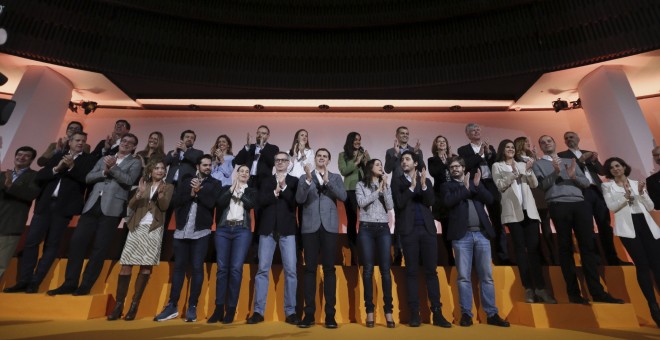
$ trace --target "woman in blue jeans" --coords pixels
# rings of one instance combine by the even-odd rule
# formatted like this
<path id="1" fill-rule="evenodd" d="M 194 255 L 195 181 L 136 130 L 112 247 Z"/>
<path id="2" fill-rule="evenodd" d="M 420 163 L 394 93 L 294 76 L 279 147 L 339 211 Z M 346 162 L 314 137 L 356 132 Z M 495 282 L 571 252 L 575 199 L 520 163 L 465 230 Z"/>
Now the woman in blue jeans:
<path id="1" fill-rule="evenodd" d="M 207 322 L 212 323 L 222 321 L 225 325 L 233 322 L 241 286 L 244 261 L 252 239 L 250 211 L 256 204 L 256 189 L 248 187 L 247 183 L 250 176 L 249 167 L 245 165 L 240 165 L 231 186 L 225 186 L 217 201 L 218 208 L 216 218 L 215 244 L 217 260 L 216 307 L 214 312 Z"/>
<path id="2" fill-rule="evenodd" d="M 395 324 L 392 317 L 393 306 L 392 301 L 392 283 L 390 271 L 390 260 L 391 237 L 387 211 L 394 208 L 391 189 L 387 183 L 386 175 L 384 175 L 382 161 L 373 158 L 366 163 L 364 171 L 364 178 L 358 182 L 355 189 L 357 202 L 360 209 L 360 225 L 357 238 L 359 247 L 361 251 L 363 269 L 362 273 L 365 305 L 367 314 L 366 326 L 370 328 L 374 327 L 374 316 L 373 289 L 372 279 L 375 261 L 379 263 L 381 276 L 386 324 L 388 328 L 394 328 Z"/>

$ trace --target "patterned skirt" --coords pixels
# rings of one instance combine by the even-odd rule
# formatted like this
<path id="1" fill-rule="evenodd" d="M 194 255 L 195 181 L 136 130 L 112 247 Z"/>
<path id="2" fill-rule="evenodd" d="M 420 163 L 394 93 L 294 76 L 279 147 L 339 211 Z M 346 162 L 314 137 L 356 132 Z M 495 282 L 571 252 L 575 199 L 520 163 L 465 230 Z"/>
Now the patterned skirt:
<path id="1" fill-rule="evenodd" d="M 163 233 L 163 228 L 162 226 L 150 232 L 150 224 L 141 224 L 133 231 L 129 231 L 127 239 L 121 255 L 120 262 L 123 265 L 158 265 L 159 263 Z"/>

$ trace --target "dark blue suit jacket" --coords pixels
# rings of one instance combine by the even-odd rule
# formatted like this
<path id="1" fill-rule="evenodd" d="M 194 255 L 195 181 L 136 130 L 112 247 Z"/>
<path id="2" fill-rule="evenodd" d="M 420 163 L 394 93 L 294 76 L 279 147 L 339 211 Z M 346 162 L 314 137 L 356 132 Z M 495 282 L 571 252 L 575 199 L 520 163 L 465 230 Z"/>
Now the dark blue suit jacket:
<path id="1" fill-rule="evenodd" d="M 476 188 L 474 182 L 470 179 L 470 190 L 468 190 L 462 182 L 452 180 L 442 184 L 440 197 L 443 199 L 445 206 L 449 208 L 448 217 L 449 225 L 445 232 L 448 240 L 458 240 L 464 237 L 467 231 L 468 213 L 469 206 L 468 199 L 473 201 L 481 223 L 484 228 L 488 238 L 493 238 L 495 234 L 487 214 L 484 208 L 484 204 L 488 205 L 493 202 L 493 197 L 487 189 L 481 182 Z"/>
<path id="2" fill-rule="evenodd" d="M 421 210 L 424 221 L 425 228 L 429 234 L 437 235 L 437 229 L 430 208 L 435 203 L 435 197 L 430 179 L 426 178 L 426 190 L 422 190 L 421 182 L 417 182 L 414 192 L 410 191 L 410 182 L 406 179 L 405 175 L 401 175 L 392 181 L 392 194 L 395 207 L 396 218 L 395 221 L 395 232 L 402 235 L 410 234 L 414 230 L 415 218 L 415 204 L 419 202 L 422 206 Z"/>

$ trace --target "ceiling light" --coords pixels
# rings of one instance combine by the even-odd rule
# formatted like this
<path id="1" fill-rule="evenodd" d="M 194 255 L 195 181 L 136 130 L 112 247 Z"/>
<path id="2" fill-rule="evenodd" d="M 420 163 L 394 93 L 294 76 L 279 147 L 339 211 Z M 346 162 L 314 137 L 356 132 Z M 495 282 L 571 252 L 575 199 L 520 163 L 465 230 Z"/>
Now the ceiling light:
<path id="1" fill-rule="evenodd" d="M 559 112 L 559 111 L 568 109 L 568 102 L 564 100 L 561 100 L 561 98 L 556 99 L 558 100 L 552 102 L 552 106 L 555 112 Z"/>

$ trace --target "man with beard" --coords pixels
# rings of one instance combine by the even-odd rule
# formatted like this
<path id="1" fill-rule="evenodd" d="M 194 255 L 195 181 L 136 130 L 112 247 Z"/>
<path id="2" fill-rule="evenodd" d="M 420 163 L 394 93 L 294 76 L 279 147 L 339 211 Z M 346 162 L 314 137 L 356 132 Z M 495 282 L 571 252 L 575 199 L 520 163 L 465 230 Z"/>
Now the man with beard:
<path id="1" fill-rule="evenodd" d="M 409 327 L 417 327 L 421 325 L 419 296 L 418 291 L 418 275 L 420 258 L 424 268 L 428 297 L 433 315 L 432 320 L 433 325 L 445 328 L 451 327 L 450 323 L 443 317 L 441 308 L 439 282 L 437 274 L 437 229 L 430 208 L 435 201 L 435 197 L 430 179 L 426 178 L 426 168 L 422 169 L 421 173 L 417 172 L 418 161 L 417 156 L 413 151 L 407 150 L 400 156 L 400 165 L 402 172 L 397 180 L 393 180 L 392 193 L 396 215 L 395 232 L 399 235 L 405 260 L 407 297 L 410 314 Z"/>
<path id="2" fill-rule="evenodd" d="M 65 136 L 60 138 L 55 142 L 51 143 L 44 152 L 37 160 L 37 165 L 42 167 L 46 165 L 49 159 L 53 157 L 57 152 L 63 153 L 67 153 L 68 143 L 72 136 L 76 132 L 83 132 L 83 127 L 81 123 L 77 121 L 71 121 L 67 126 L 66 132 Z M 83 152 L 90 153 L 90 148 L 89 144 L 85 144 Z"/>
<path id="3" fill-rule="evenodd" d="M 460 156 L 451 158 L 448 162 L 451 180 L 441 185 L 441 197 L 449 210 L 448 217 L 448 239 L 452 241 L 458 275 L 457 280 L 461 313 L 460 326 L 467 327 L 473 325 L 471 269 L 473 262 L 478 275 L 481 303 L 487 316 L 487 324 L 503 327 L 510 327 L 509 322 L 502 320 L 495 303 L 495 290 L 492 276 L 490 243 L 489 239 L 494 237 L 495 233 L 483 206 L 493 202 L 493 197 L 481 182 L 481 171 L 478 167 L 471 181 L 470 174 L 465 172 L 465 162 Z"/>
<path id="4" fill-rule="evenodd" d="M 337 200 L 345 200 L 347 195 L 340 174 L 331 173 L 327 169 L 331 156 L 329 151 L 323 147 L 316 151 L 315 160 L 315 170 L 311 171 L 308 165 L 304 165 L 306 174 L 300 177 L 296 195 L 296 202 L 303 205 L 303 215 L 301 231 L 304 255 L 304 308 L 305 316 L 297 325 L 301 328 L 309 328 L 315 324 L 314 316 L 316 308 L 316 275 L 318 267 L 318 257 L 320 252 L 322 259 L 322 266 L 324 278 L 325 322 L 326 328 L 334 329 L 338 327 L 335 317 L 336 290 L 335 258 L 339 226 L 339 220 L 337 208 Z"/>
<path id="5" fill-rule="evenodd" d="M 169 166 L 165 182 L 174 184 L 176 186 L 179 180 L 187 175 L 194 175 L 196 170 L 196 166 L 199 159 L 203 154 L 203 152 L 193 147 L 196 139 L 196 135 L 194 131 L 190 130 L 186 130 L 181 133 L 179 141 L 175 149 L 167 153 L 164 159 L 165 166 Z"/>
<path id="6" fill-rule="evenodd" d="M 31 169 L 30 166 L 36 157 L 36 150 L 28 146 L 24 146 L 16 149 L 13 168 L 0 172 L 0 279 L 2 276 L 13 255 L 20 240 L 21 236 L 25 229 L 29 211 L 32 205 L 32 201 L 38 196 L 40 189 L 35 180 L 37 172 Z"/>
<path id="7" fill-rule="evenodd" d="M 185 322 L 195 322 L 198 314 L 196 309 L 204 278 L 204 261 L 207 252 L 216 202 L 222 188 L 219 181 L 210 176 L 212 159 L 211 155 L 203 154 L 197 162 L 197 174 L 188 174 L 183 177 L 173 196 L 173 205 L 175 209 L 176 223 L 176 230 L 174 234 L 174 247 L 175 261 L 171 281 L 170 297 L 168 303 L 160 314 L 155 317 L 153 321 L 164 321 L 176 318 L 179 314 L 177 305 L 180 297 L 187 266 L 191 265 L 190 291 Z"/>
<path id="8" fill-rule="evenodd" d="M 117 153 L 119 149 L 122 137 L 130 132 L 131 126 L 125 119 L 121 119 L 116 121 L 113 132 L 104 139 L 99 142 L 91 154 L 97 159 L 99 159 L 104 156 L 113 155 Z"/>
<path id="9" fill-rule="evenodd" d="M 575 158 L 571 159 L 561 158 L 556 154 L 556 143 L 551 136 L 544 135 L 539 138 L 539 145 L 545 155 L 533 164 L 534 174 L 538 177 L 539 186 L 545 191 L 545 196 L 550 215 L 557 232 L 560 264 L 566 285 L 569 302 L 588 305 L 590 301 L 582 296 L 577 278 L 575 264 L 573 256 L 573 232 L 578 242 L 578 246 L 584 274 L 588 288 L 594 302 L 615 303 L 624 304 L 623 300 L 615 298 L 605 291 L 600 282 L 594 248 L 593 218 L 590 207 L 584 198 L 583 190 L 590 185 L 589 181 L 578 166 Z"/>
<path id="10" fill-rule="evenodd" d="M 558 157 L 569 159 L 576 159 L 579 167 L 589 181 L 589 185 L 583 191 L 585 201 L 589 204 L 598 229 L 599 237 L 608 265 L 616 265 L 629 264 L 619 259 L 614 246 L 613 235 L 613 230 L 611 226 L 610 212 L 605 202 L 601 189 L 602 182 L 599 175 L 605 175 L 604 169 L 598 158 L 598 153 L 592 151 L 582 150 L 579 147 L 580 138 L 577 133 L 569 131 L 564 134 L 564 140 L 568 150 L 557 153 Z"/>
<path id="11" fill-rule="evenodd" d="M 37 174 L 36 179 L 39 185 L 43 188 L 36 202 L 33 216 L 27 233 L 23 250 L 23 255 L 18 268 L 18 276 L 16 285 L 5 289 L 4 292 L 17 292 L 36 293 L 57 255 L 61 240 L 73 216 L 81 213 L 83 206 L 87 175 L 94 165 L 95 159 L 90 155 L 83 152 L 87 136 L 84 132 L 75 132 L 68 141 L 68 150 L 66 154 L 57 152 Z M 41 259 L 39 259 L 39 246 L 45 238 Z"/>
<path id="12" fill-rule="evenodd" d="M 116 228 L 126 212 L 129 190 L 140 174 L 142 168 L 141 161 L 132 155 L 138 143 L 138 139 L 135 135 L 128 133 L 122 137 L 117 153 L 99 159 L 94 167 L 86 176 L 86 182 L 93 186 L 83 209 L 83 213 L 71 238 L 69 253 L 64 282 L 61 286 L 53 290 L 47 291 L 48 295 L 71 294 L 78 296 L 89 294 L 101 271 L 107 251 L 111 244 Z M 84 271 L 81 284 L 79 282 L 85 256 L 90 243 L 92 243 L 92 251 Z"/>

